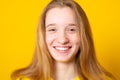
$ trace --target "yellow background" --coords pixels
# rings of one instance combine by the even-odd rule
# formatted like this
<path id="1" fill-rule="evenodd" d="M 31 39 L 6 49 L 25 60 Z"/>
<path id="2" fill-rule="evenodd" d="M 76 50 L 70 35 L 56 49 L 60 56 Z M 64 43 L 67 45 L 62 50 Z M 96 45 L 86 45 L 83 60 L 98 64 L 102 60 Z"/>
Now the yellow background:
<path id="1" fill-rule="evenodd" d="M 37 25 L 39 17 L 39 14 L 40 16 L 41 12 L 45 6 L 49 1 L 50 0 L 0 0 L 0 80 L 10 80 L 10 73 L 16 69 L 24 67 L 28 65 L 31 61 L 35 46 L 36 30 Z M 82 7 L 85 11 L 87 15 L 90 22 L 93 33 L 94 40 L 95 44 L 96 51 L 97 53 L 97 57 L 102 66 L 103 66 L 112 73 L 120 80 L 120 1 L 118 0 L 76 0 Z"/>

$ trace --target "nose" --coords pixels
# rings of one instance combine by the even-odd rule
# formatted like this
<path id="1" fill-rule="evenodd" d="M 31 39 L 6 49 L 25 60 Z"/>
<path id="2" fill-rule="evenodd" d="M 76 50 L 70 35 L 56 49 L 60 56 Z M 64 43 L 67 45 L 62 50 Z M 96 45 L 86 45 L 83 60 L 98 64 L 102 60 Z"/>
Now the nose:
<path id="1" fill-rule="evenodd" d="M 58 43 L 62 44 L 66 44 L 69 43 L 69 39 L 67 35 L 64 31 L 60 31 L 62 32 L 58 32 L 60 33 L 57 35 L 58 37 L 57 41 L 58 39 Z"/>

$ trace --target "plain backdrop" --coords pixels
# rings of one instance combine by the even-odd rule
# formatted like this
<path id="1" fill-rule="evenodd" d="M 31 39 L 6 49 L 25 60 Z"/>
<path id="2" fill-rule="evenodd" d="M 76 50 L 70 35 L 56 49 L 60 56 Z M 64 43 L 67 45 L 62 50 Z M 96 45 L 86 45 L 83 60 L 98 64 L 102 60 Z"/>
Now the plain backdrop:
<path id="1" fill-rule="evenodd" d="M 36 40 L 36 30 L 39 19 L 39 15 L 40 15 L 43 9 L 48 3 L 51 0 L 0 0 L 0 80 L 10 80 L 10 75 L 15 69 L 22 68 L 30 64 L 34 51 Z M 120 0 L 76 0 L 82 7 L 86 13 L 88 17 L 92 30 L 94 42 L 95 44 L 96 54 L 99 61 L 102 66 L 109 71 L 114 75 L 120 80 Z"/>

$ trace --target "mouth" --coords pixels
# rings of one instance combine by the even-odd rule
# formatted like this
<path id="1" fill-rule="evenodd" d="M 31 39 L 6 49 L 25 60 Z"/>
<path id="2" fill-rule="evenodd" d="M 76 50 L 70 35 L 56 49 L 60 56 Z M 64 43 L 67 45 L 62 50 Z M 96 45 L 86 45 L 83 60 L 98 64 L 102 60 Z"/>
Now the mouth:
<path id="1" fill-rule="evenodd" d="M 65 53 L 64 54 L 69 52 L 72 47 L 73 46 L 54 46 L 54 48 L 57 52 L 61 53 Z"/>
<path id="2" fill-rule="evenodd" d="M 68 50 L 72 47 L 53 47 L 56 49 L 62 51 Z"/>

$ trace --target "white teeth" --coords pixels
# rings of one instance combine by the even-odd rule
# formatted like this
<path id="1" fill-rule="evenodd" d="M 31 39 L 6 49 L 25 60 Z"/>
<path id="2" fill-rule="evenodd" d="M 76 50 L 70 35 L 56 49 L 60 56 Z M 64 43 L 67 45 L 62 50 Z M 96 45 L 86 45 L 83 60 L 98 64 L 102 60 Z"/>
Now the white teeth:
<path id="1" fill-rule="evenodd" d="M 62 51 L 67 50 L 70 48 L 66 48 L 56 47 L 57 50 L 64 50 Z"/>

